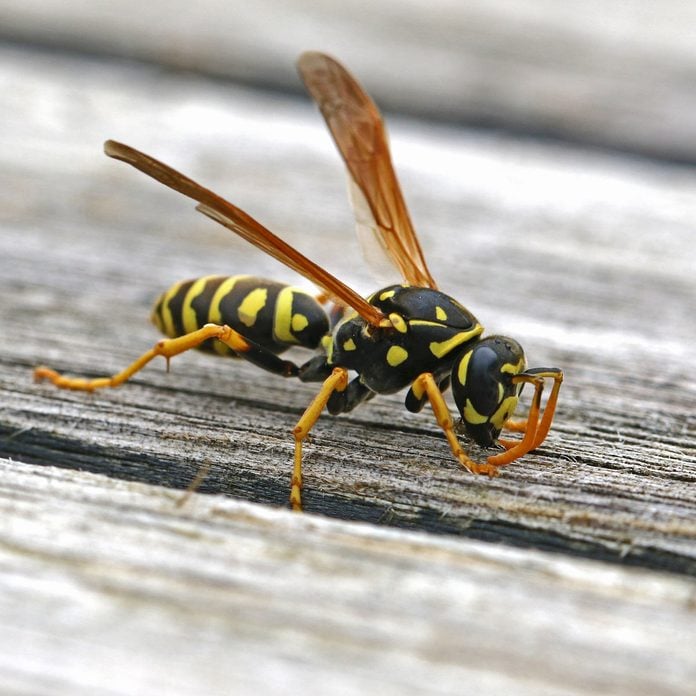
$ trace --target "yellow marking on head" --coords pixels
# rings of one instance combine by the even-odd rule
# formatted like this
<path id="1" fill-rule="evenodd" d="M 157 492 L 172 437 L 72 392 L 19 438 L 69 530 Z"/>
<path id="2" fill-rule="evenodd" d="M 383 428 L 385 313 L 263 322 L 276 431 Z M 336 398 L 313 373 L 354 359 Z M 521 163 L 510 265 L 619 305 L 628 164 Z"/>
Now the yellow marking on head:
<path id="1" fill-rule="evenodd" d="M 387 352 L 386 358 L 387 362 L 391 367 L 395 367 L 399 365 L 405 361 L 408 357 L 408 352 L 403 348 L 399 346 L 391 346 Z"/>
<path id="2" fill-rule="evenodd" d="M 221 283 L 215 292 L 211 300 L 208 315 L 208 320 L 210 323 L 223 324 L 220 308 L 221 303 L 224 298 L 231 293 L 237 283 L 248 276 L 241 276 L 233 276 L 226 279 Z"/>
<path id="3" fill-rule="evenodd" d="M 478 413 L 474 407 L 469 399 L 467 399 L 463 413 L 464 420 L 468 423 L 474 425 L 482 424 L 488 421 L 487 417 Z"/>
<path id="4" fill-rule="evenodd" d="M 447 320 L 447 314 L 443 308 L 439 306 L 436 306 L 435 313 L 438 320 L 443 322 Z"/>
<path id="5" fill-rule="evenodd" d="M 396 290 L 388 290 L 383 292 L 379 295 L 379 299 L 380 301 L 384 301 L 394 296 L 396 292 Z"/>
<path id="6" fill-rule="evenodd" d="M 518 402 L 518 396 L 510 396 L 503 400 L 501 404 L 494 414 L 491 416 L 490 421 L 496 429 L 501 430 L 506 420 L 513 414 Z"/>
<path id="7" fill-rule="evenodd" d="M 466 377 L 469 363 L 472 355 L 472 349 L 463 356 L 459 363 L 457 375 L 457 379 L 460 385 L 465 385 L 466 381 Z"/>
<path id="8" fill-rule="evenodd" d="M 215 276 L 206 276 L 197 280 L 192 284 L 187 293 L 182 304 L 182 321 L 185 333 L 189 333 L 197 330 L 200 326 L 196 318 L 196 314 L 192 306 L 193 301 L 205 290 L 206 284 Z"/>
<path id="9" fill-rule="evenodd" d="M 514 364 L 510 363 L 506 363 L 500 367 L 500 371 L 504 373 L 518 374 L 524 370 L 526 365 L 525 357 L 521 357 L 518 363 Z"/>
<path id="10" fill-rule="evenodd" d="M 239 321 L 249 328 L 255 324 L 258 314 L 266 305 L 268 294 L 267 288 L 257 288 L 250 291 L 242 301 L 237 309 Z"/>
<path id="11" fill-rule="evenodd" d="M 400 315 L 395 313 L 391 313 L 388 317 L 392 325 L 398 332 L 402 333 L 406 333 L 408 329 L 406 321 Z"/>
<path id="12" fill-rule="evenodd" d="M 350 338 L 344 342 L 342 347 L 344 351 L 351 351 L 356 350 L 357 346 L 352 338 Z"/>
<path id="13" fill-rule="evenodd" d="M 430 342 L 429 349 L 435 357 L 440 358 L 445 356 L 457 347 L 467 342 L 476 336 L 480 334 L 483 330 L 481 326 L 477 324 L 471 329 L 467 331 L 463 331 L 456 334 L 451 338 L 445 341 L 439 342 Z"/>

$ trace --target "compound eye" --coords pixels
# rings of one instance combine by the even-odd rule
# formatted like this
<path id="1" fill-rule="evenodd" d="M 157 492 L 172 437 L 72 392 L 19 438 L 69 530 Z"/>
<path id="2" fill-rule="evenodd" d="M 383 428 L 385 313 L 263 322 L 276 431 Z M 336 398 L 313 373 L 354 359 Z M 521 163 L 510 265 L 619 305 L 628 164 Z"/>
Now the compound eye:
<path id="1" fill-rule="evenodd" d="M 494 336 L 482 340 L 455 362 L 452 375 L 452 387 L 455 400 L 468 433 L 480 445 L 489 446 L 495 441 L 505 421 L 511 415 L 517 405 L 518 391 L 517 385 L 513 384 L 512 377 L 525 369 L 524 353 L 516 341 L 503 337 Z"/>

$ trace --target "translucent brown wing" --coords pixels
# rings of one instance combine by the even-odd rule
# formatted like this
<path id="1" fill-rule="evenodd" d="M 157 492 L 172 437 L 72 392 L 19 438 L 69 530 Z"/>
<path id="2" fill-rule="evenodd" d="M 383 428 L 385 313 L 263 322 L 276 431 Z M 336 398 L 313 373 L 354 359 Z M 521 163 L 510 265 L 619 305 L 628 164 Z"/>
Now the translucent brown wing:
<path id="1" fill-rule="evenodd" d="M 378 108 L 353 77 L 333 58 L 319 52 L 308 52 L 301 55 L 298 62 L 298 70 L 309 92 L 318 105 L 349 171 L 352 181 L 363 196 L 353 195 L 358 229 L 366 227 L 366 212 L 357 207 L 366 203 L 371 217 L 369 225 L 378 237 L 380 244 L 407 282 L 418 286 L 436 288 L 436 284 L 428 269 L 393 168 L 385 128 Z"/>
<path id="2" fill-rule="evenodd" d="M 200 203 L 196 209 L 230 229 L 271 256 L 308 279 L 341 303 L 351 307 L 370 324 L 377 326 L 390 323 L 380 311 L 339 280 L 278 237 L 242 210 L 165 164 L 127 145 L 110 140 L 104 144 L 105 153 L 109 156 L 126 162 L 163 184 Z"/>

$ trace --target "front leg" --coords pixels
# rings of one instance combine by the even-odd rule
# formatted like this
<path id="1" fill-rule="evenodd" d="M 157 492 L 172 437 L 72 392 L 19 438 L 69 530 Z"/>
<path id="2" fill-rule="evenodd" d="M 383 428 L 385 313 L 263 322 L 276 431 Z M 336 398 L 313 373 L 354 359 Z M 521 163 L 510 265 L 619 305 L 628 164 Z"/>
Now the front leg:
<path id="1" fill-rule="evenodd" d="M 495 476 L 499 473 L 496 464 L 491 463 L 490 458 L 487 463 L 478 463 L 472 460 L 463 450 L 458 440 L 455 432 L 452 418 L 442 393 L 431 373 L 423 373 L 414 380 L 411 390 L 414 400 L 421 402 L 426 396 L 430 403 L 438 424 L 444 432 L 453 454 L 466 469 L 475 474 L 486 474 L 490 476 Z"/>
<path id="2" fill-rule="evenodd" d="M 563 381 L 563 371 L 557 368 L 533 368 L 517 376 L 518 381 L 533 383 L 535 390 L 532 407 L 526 420 L 518 421 L 507 420 L 503 427 L 513 432 L 523 432 L 525 436 L 522 441 L 506 440 L 499 440 L 500 444 L 504 446 L 508 451 L 519 448 L 521 443 L 527 439 L 527 435 L 531 430 L 534 434 L 529 443 L 529 449 L 522 453 L 535 450 L 543 443 L 549 431 L 554 415 L 560 388 Z M 543 389 L 544 378 L 552 378 L 554 383 L 542 414 L 539 418 L 541 406 L 541 393 Z"/>

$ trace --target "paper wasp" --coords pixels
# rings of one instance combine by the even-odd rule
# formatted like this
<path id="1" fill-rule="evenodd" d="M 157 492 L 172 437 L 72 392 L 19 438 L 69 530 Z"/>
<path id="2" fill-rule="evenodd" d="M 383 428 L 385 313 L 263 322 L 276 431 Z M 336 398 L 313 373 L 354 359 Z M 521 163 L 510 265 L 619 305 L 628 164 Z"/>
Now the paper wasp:
<path id="1" fill-rule="evenodd" d="M 58 387 L 90 391 L 98 388 L 119 386 L 157 355 L 169 359 L 189 349 L 206 347 L 248 360 L 273 373 L 307 382 L 322 382 L 321 388 L 294 428 L 295 449 L 290 498 L 292 509 L 301 510 L 302 443 L 326 406 L 332 415 L 347 412 L 376 395 L 393 393 L 409 386 L 404 405 L 415 413 L 428 401 L 455 457 L 469 472 L 493 476 L 504 466 L 540 446 L 549 432 L 563 375 L 559 368 L 527 368 L 523 350 L 515 340 L 500 336 L 482 337 L 483 327 L 459 302 L 439 291 L 428 269 L 395 174 L 380 111 L 354 78 L 333 58 L 315 51 L 301 55 L 297 68 L 309 92 L 318 105 L 347 168 L 358 232 L 373 234 L 405 282 L 380 289 L 366 299 L 268 230 L 245 212 L 165 164 L 126 145 L 107 140 L 105 154 L 124 161 L 171 188 L 197 201 L 197 209 L 313 282 L 324 295 L 346 311 L 334 323 L 316 297 L 281 284 L 248 276 L 208 277 L 176 284 L 160 298 L 153 312 L 154 321 L 167 336 L 120 373 L 110 377 L 89 380 L 65 377 L 43 366 L 35 370 L 36 379 L 48 379 Z M 480 463 L 472 460 L 459 443 L 452 418 L 442 393 L 450 386 L 466 433 L 481 447 L 501 445 L 503 449 Z M 528 383 L 535 389 L 526 421 L 511 421 L 522 387 Z M 313 357 L 300 366 L 278 355 L 292 345 L 318 351 Z M 503 428 L 524 433 L 518 440 L 498 439 Z M 546 378 L 554 380 L 545 408 L 540 403 Z"/>

